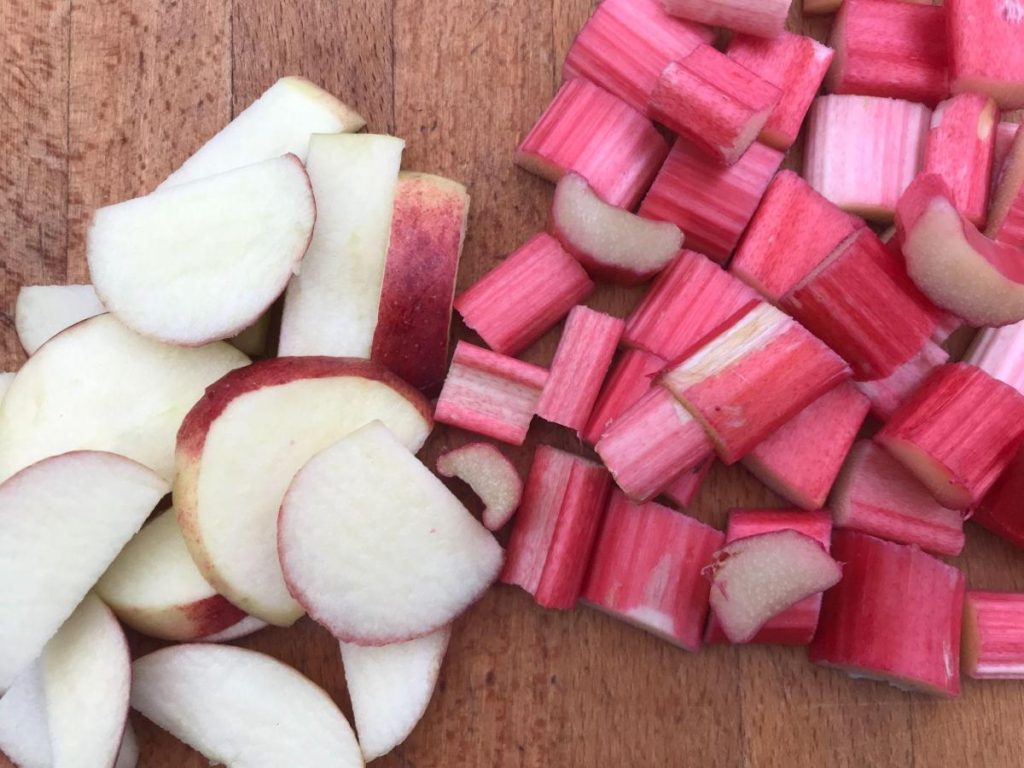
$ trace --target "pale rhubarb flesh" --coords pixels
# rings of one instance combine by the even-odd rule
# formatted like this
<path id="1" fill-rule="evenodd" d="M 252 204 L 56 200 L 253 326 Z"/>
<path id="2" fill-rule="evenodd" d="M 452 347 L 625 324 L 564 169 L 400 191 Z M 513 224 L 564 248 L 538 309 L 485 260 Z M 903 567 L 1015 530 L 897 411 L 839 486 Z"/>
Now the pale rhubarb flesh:
<path id="1" fill-rule="evenodd" d="M 512 462 L 495 446 L 489 443 L 477 442 L 467 444 L 438 456 L 436 467 L 438 474 L 450 478 L 455 477 L 466 483 L 485 505 L 482 515 L 482 522 L 491 531 L 500 530 L 512 518 L 522 498 L 523 482 Z"/>

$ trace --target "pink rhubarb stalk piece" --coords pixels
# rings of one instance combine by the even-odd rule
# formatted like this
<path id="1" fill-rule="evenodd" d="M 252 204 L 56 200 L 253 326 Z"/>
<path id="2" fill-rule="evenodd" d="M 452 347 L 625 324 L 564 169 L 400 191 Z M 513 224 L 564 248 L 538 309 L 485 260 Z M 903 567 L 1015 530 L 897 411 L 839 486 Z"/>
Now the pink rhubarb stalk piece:
<path id="1" fill-rule="evenodd" d="M 900 197 L 915 177 L 921 166 L 931 113 L 928 107 L 907 101 L 868 96 L 828 95 L 817 98 L 810 109 L 804 164 L 804 176 L 814 189 L 841 208 L 869 219 L 886 222 L 891 220 Z"/>
<path id="2" fill-rule="evenodd" d="M 652 502 L 640 505 L 631 502 L 620 492 L 614 491 L 610 500 L 582 598 L 588 604 L 649 632 L 689 651 L 699 650 L 706 617 L 708 613 L 710 585 L 700 573 L 725 539 L 721 532 L 686 515 Z"/>
<path id="3" fill-rule="evenodd" d="M 777 302 L 826 258 L 833 250 L 863 224 L 859 219 L 841 210 L 819 194 L 797 174 L 789 170 L 782 170 L 774 177 L 749 225 L 730 265 L 730 272 L 756 289 L 769 301 Z"/>
<path id="4" fill-rule="evenodd" d="M 1016 136 L 1002 166 L 999 180 L 994 191 L 986 235 L 994 240 L 1024 250 L 1024 130 L 1016 131 Z"/>
<path id="5" fill-rule="evenodd" d="M 628 104 L 587 80 L 576 78 L 563 84 L 554 99 L 517 149 L 514 161 L 524 169 L 554 183 L 567 172 L 574 171 L 584 177 L 599 196 L 611 205 L 633 210 L 646 191 L 668 151 L 668 144 L 649 119 Z"/>
<path id="6" fill-rule="evenodd" d="M 970 221 L 980 227 L 987 218 L 995 136 L 995 129 L 999 114 L 996 103 L 989 97 L 974 93 L 962 93 L 940 103 L 933 112 L 926 147 L 922 172 L 939 174 L 950 190 L 955 207 Z M 887 0 L 878 0 L 888 5 L 894 4 Z"/>
<path id="7" fill-rule="evenodd" d="M 816 540 L 827 552 L 830 546 L 832 531 L 832 520 L 827 511 L 778 510 L 774 509 L 735 509 L 730 511 L 726 534 L 726 544 L 749 537 L 784 530 L 795 531 Z M 813 637 L 817 626 L 822 597 L 820 592 L 805 598 L 768 620 L 748 642 L 754 644 L 807 645 Z M 725 643 L 730 641 L 713 613 L 709 620 L 705 639 L 707 643 Z"/>
<path id="8" fill-rule="evenodd" d="M 708 337 L 728 327 L 761 301 L 754 291 L 704 256 L 692 251 L 683 251 L 675 262 L 657 278 L 640 303 L 627 319 L 623 342 L 627 346 L 639 348 L 667 359 L 681 358 Z"/>
<path id="9" fill-rule="evenodd" d="M 971 590 L 967 592 L 964 604 L 963 635 L 963 670 L 969 677 L 980 680 L 1003 679 L 1024 679 L 1024 594 L 1016 593 Z"/>
<path id="10" fill-rule="evenodd" d="M 668 222 L 655 222 L 609 204 L 600 199 L 582 176 L 572 172 L 562 177 L 556 187 L 548 228 L 568 252 L 578 260 L 592 276 L 612 282 L 628 285 L 640 284 L 660 272 L 678 256 L 683 244 L 683 234 L 676 225 Z"/>
<path id="11" fill-rule="evenodd" d="M 764 143 L 784 152 L 795 142 L 808 109 L 824 79 L 833 57 L 833 51 L 812 38 L 785 32 L 779 36 L 769 39 L 748 35 L 736 35 L 730 42 L 727 53 L 730 58 L 781 90 L 781 94 L 758 138 Z"/>
<path id="12" fill-rule="evenodd" d="M 478 442 L 467 444 L 447 452 L 438 457 L 436 465 L 437 472 L 444 477 L 457 478 L 468 484 L 485 505 L 481 522 L 491 531 L 500 530 L 511 519 L 519 505 L 523 494 L 523 482 L 512 462 L 495 446 L 489 443 Z"/>
<path id="13" fill-rule="evenodd" d="M 624 327 L 622 320 L 583 306 L 576 306 L 570 312 L 537 407 L 537 415 L 548 421 L 578 431 L 585 427 L 611 363 Z"/>
<path id="14" fill-rule="evenodd" d="M 984 328 L 979 331 L 963 360 L 981 369 L 994 378 L 1007 384 L 1024 394 L 1024 321 L 997 328 Z"/>
<path id="15" fill-rule="evenodd" d="M 651 95 L 649 109 L 652 118 L 675 132 L 722 165 L 733 165 L 756 139 L 781 98 L 780 89 L 709 45 L 701 44 L 686 56 L 666 66 Z"/>
<path id="16" fill-rule="evenodd" d="M 594 290 L 594 285 L 578 262 L 566 253 L 556 239 L 546 233 L 538 233 L 472 286 L 455 299 L 454 306 L 468 326 L 472 329 L 495 351 L 508 355 L 517 355 L 540 337 Z"/>
<path id="17" fill-rule="evenodd" d="M 710 26 L 723 27 L 738 32 L 764 37 L 775 37 L 782 34 L 789 11 L 791 0 L 663 0 L 665 8 L 670 15 L 699 22 Z"/>
<path id="18" fill-rule="evenodd" d="M 770 305 L 762 303 L 749 312 L 730 328 L 666 371 L 660 382 L 693 413 L 708 431 L 719 455 L 727 464 L 735 463 L 814 401 L 850 377 L 850 369 L 838 356 L 794 320 Z"/>
<path id="19" fill-rule="evenodd" d="M 594 446 L 615 420 L 649 391 L 653 384 L 653 378 L 666 366 L 666 361 L 661 357 L 636 349 L 627 349 L 622 352 L 603 387 L 594 407 L 587 425 L 580 435 L 582 442 Z"/>
<path id="20" fill-rule="evenodd" d="M 678 138 L 640 207 L 639 214 L 647 218 L 675 223 L 684 232 L 687 247 L 705 254 L 715 261 L 724 263 L 734 249 L 783 159 L 783 153 L 755 142 L 734 165 L 723 168 L 685 140 Z"/>
<path id="21" fill-rule="evenodd" d="M 948 0 L 945 5 L 950 54 L 950 85 L 953 93 L 978 92 L 992 96 L 1004 110 L 1024 107 L 1024 12 L 1019 0 Z"/>
<path id="22" fill-rule="evenodd" d="M 993 154 L 993 162 L 991 180 L 991 199 L 995 201 L 996 190 L 1015 138 L 1021 125 L 1017 122 L 1011 122 L 1006 119 L 1007 113 L 1003 113 L 1001 120 L 996 127 Z"/>
<path id="23" fill-rule="evenodd" d="M 440 422 L 516 445 L 521 445 L 525 439 L 548 375 L 545 369 L 460 341 L 457 345 L 451 365 L 435 409 L 434 419 Z"/>
<path id="24" fill-rule="evenodd" d="M 580 77 L 598 85 L 643 113 L 647 108 L 649 97 L 662 71 L 669 63 L 685 56 L 701 43 L 711 43 L 715 36 L 713 30 L 701 25 L 668 16 L 659 0 L 604 0 L 579 32 L 568 53 L 562 71 L 564 80 Z"/>
<path id="25" fill-rule="evenodd" d="M 600 465 L 542 444 L 536 450 L 520 508 L 509 540 L 504 568 L 500 576 L 502 582 L 519 586 L 532 595 L 538 604 L 550 608 L 569 609 L 575 605 L 580 593 L 603 517 L 611 485 L 609 475 Z"/>
<path id="26" fill-rule="evenodd" d="M 854 531 L 834 531 L 830 555 L 843 564 L 843 579 L 824 595 L 818 630 L 810 646 L 809 658 L 813 662 L 847 671 L 852 676 L 883 680 L 901 688 L 944 696 L 959 695 L 959 663 L 965 580 L 961 571 L 911 546 L 892 543 Z"/>
<path id="27" fill-rule="evenodd" d="M 1021 502 L 1024 497 L 1024 450 L 1021 450 L 1011 464 L 973 512 L 971 521 L 978 524 L 1019 548 L 1024 549 L 1024 506 Z"/>
<path id="28" fill-rule="evenodd" d="M 942 506 L 919 480 L 882 448 L 866 439 L 857 443 L 847 460 L 833 493 L 830 504 L 837 527 L 858 531 L 899 543 L 915 544 L 935 554 L 958 555 L 964 547 L 963 514 Z"/>
<path id="29" fill-rule="evenodd" d="M 706 460 L 694 467 L 684 470 L 663 489 L 661 495 L 679 507 L 686 508 L 691 504 L 699 492 L 714 463 L 714 456 L 709 456 Z"/>
<path id="30" fill-rule="evenodd" d="M 918 354 L 898 368 L 886 378 L 870 381 L 854 382 L 854 385 L 870 400 L 872 413 L 881 420 L 887 421 L 902 403 L 916 391 L 931 374 L 934 369 L 946 363 L 949 358 L 949 353 L 930 339 Z"/>
<path id="31" fill-rule="evenodd" d="M 843 0 L 804 0 L 802 4 L 802 10 L 805 16 L 831 14 L 837 11 L 843 5 Z"/>
<path id="32" fill-rule="evenodd" d="M 943 7 L 887 0 L 845 0 L 832 28 L 830 43 L 836 53 L 827 83 L 832 93 L 887 97 L 934 105 L 948 95 L 948 59 L 945 11 Z"/>
<path id="33" fill-rule="evenodd" d="M 851 383 L 847 382 L 833 389 L 819 398 L 757 446 L 742 460 L 743 466 L 769 488 L 790 502 L 806 510 L 816 510 L 823 507 L 834 482 L 870 408 L 870 401 Z"/>
<path id="34" fill-rule="evenodd" d="M 961 363 L 938 367 L 917 392 L 899 408 L 875 439 L 912 472 L 944 506 L 954 509 L 966 509 L 979 502 L 1011 462 L 1024 441 L 1024 396 L 976 367 Z"/>

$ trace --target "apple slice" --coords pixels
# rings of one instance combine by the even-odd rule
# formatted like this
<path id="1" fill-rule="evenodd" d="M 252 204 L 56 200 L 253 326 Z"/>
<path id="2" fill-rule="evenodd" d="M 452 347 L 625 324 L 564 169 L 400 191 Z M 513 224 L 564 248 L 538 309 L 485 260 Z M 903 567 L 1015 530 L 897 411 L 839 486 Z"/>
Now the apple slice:
<path id="1" fill-rule="evenodd" d="M 241 768 L 362 768 L 364 763 L 356 738 L 347 720 L 325 691 L 294 669 L 264 654 L 229 646 L 206 644 L 187 644 L 165 648 L 134 661 L 131 707 L 215 763 Z"/>
<path id="2" fill-rule="evenodd" d="M 80 285 L 50 285 L 24 286 L 19 290 L 15 306 L 15 327 L 19 340 L 28 355 L 32 355 L 48 340 L 61 331 L 79 322 L 107 311 L 90 284 Z"/>
<path id="3" fill-rule="evenodd" d="M 2 403 L 4 396 L 12 383 L 17 374 L 8 372 L 0 372 L 0 403 Z"/>
<path id="4" fill-rule="evenodd" d="M 131 723 L 126 721 L 123 736 L 113 768 L 137 768 L 139 757 L 139 749 L 136 735 Z"/>
<path id="5" fill-rule="evenodd" d="M 222 632 L 246 618 L 246 614 L 217 593 L 202 576 L 191 557 L 172 508 L 163 512 L 143 528 L 126 546 L 96 585 L 96 592 L 127 626 L 149 636 L 172 641 L 191 641 Z"/>
<path id="6" fill-rule="evenodd" d="M 201 638 L 201 641 L 205 643 L 220 643 L 233 641 L 248 636 L 269 626 L 266 622 L 251 616 L 247 616 L 235 624 L 220 632 Z"/>
<path id="7" fill-rule="evenodd" d="M 13 762 L 17 768 L 52 768 L 53 760 L 46 711 L 46 702 L 43 681 L 43 668 L 40 660 L 36 660 L 18 675 L 13 684 L 0 699 L 0 757 L 5 756 Z"/>
<path id="8" fill-rule="evenodd" d="M 281 572 L 277 548 L 277 510 L 295 474 L 313 455 L 376 418 L 384 422 L 411 451 L 421 448 L 431 429 L 430 405 L 420 393 L 374 362 L 339 358 L 307 357 L 268 359 L 231 373 L 209 389 L 184 420 L 178 437 L 178 473 L 173 491 L 179 522 L 190 551 L 201 572 L 217 592 L 248 613 L 275 625 L 289 626 L 304 612 L 289 592 Z"/>
<path id="9" fill-rule="evenodd" d="M 641 283 L 663 270 L 679 253 L 685 237 L 675 224 L 650 220 L 604 202 L 593 190 L 583 176 L 571 171 L 560 179 L 556 187 L 549 223 L 549 230 L 576 259 L 596 278 L 627 285 Z"/>
<path id="10" fill-rule="evenodd" d="M 364 758 L 368 762 L 384 755 L 406 740 L 424 714 L 433 694 L 450 638 L 451 628 L 447 626 L 435 632 L 409 641 L 381 646 L 363 646 L 340 642 L 341 655 L 357 733 Z"/>
<path id="11" fill-rule="evenodd" d="M 473 491 L 485 504 L 481 522 L 491 531 L 500 530 L 511 518 L 519 506 L 523 492 L 523 481 L 512 462 L 495 446 L 489 443 L 475 442 L 447 452 L 438 458 L 436 466 L 438 473 L 445 477 L 456 477 L 468 484 Z"/>
<path id="12" fill-rule="evenodd" d="M 838 582 L 842 575 L 841 567 L 816 539 L 787 528 L 736 540 L 716 552 L 712 564 L 705 570 L 711 581 L 710 603 L 716 617 L 731 643 L 745 643 L 751 640 L 767 621 L 805 598 L 828 589 Z"/>
<path id="13" fill-rule="evenodd" d="M 87 449 L 111 451 L 143 463 L 169 480 L 173 478 L 175 435 L 184 416 L 208 386 L 229 371 L 247 364 L 248 358 L 229 344 L 219 343 L 196 349 L 183 349 L 151 340 L 130 331 L 109 313 L 82 322 L 54 337 L 26 362 L 11 385 L 0 408 L 0 480 L 41 459 L 74 450 Z"/>
<path id="14" fill-rule="evenodd" d="M 166 482 L 148 468 L 123 457 L 103 452 L 79 451 L 45 459 L 11 477 L 0 486 L 0 583 L 5 584 L 0 608 L 0 691 L 6 690 L 20 671 L 31 663 L 132 536 L 168 490 Z"/>
<path id="15" fill-rule="evenodd" d="M 902 196 L 897 206 L 896 224 L 909 275 L 915 283 L 932 301 L 976 326 L 1001 326 L 1024 320 L 1024 254 L 1016 247 L 987 239 L 953 206 L 951 193 L 942 178 L 934 173 L 917 177 Z"/>
<path id="16" fill-rule="evenodd" d="M 312 616 L 341 640 L 367 645 L 379 645 L 404 641 L 428 634 L 451 622 L 479 597 L 496 578 L 503 562 L 503 551 L 493 537 L 383 423 L 374 421 L 317 454 L 296 474 L 280 507 L 279 546 L 282 567 L 291 592 Z"/>

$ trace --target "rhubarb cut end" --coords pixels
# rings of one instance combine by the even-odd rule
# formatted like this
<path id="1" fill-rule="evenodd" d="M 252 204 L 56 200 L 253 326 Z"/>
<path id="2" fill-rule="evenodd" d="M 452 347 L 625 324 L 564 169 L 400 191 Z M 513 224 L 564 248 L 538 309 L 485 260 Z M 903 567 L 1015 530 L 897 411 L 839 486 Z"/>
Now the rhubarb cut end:
<path id="1" fill-rule="evenodd" d="M 892 436 L 880 435 L 875 439 L 926 486 L 939 503 L 950 509 L 964 510 L 970 507 L 973 502 L 970 492 L 965 488 L 955 483 L 946 467 L 912 443 Z"/>
<path id="2" fill-rule="evenodd" d="M 436 469 L 444 477 L 457 478 L 468 484 L 485 505 L 482 518 L 485 527 L 492 531 L 500 530 L 513 516 L 522 498 L 523 482 L 515 467 L 495 445 L 479 442 L 469 444 L 441 455 L 437 460 Z"/>

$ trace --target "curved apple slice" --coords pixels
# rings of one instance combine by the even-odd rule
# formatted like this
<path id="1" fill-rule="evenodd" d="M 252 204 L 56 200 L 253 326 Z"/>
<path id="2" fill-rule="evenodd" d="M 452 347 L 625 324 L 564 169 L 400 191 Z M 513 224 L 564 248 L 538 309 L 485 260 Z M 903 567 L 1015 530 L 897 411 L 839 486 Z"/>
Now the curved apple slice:
<path id="1" fill-rule="evenodd" d="M 133 665 L 132 708 L 201 753 L 212 762 L 238 768 L 360 768 L 365 764 L 351 726 L 326 692 L 296 670 L 264 654 L 234 647 L 206 644 L 188 644 L 165 648 L 138 659 Z"/>
<path id="2" fill-rule="evenodd" d="M 483 502 L 485 506 L 482 517 L 485 527 L 492 531 L 500 530 L 513 516 L 520 503 L 523 491 L 523 482 L 513 463 L 495 446 L 489 443 L 478 442 L 468 444 L 443 454 L 438 458 L 436 466 L 438 473 L 445 477 L 456 477 L 468 484 L 473 491 Z"/>
<path id="3" fill-rule="evenodd" d="M 683 233 L 672 223 L 649 220 L 607 203 L 600 199 L 582 175 L 570 171 L 557 184 L 550 219 L 550 231 L 575 258 L 595 277 L 626 285 L 641 283 L 664 269 L 680 252 L 684 239 Z"/>
<path id="4" fill-rule="evenodd" d="M 1001 326 L 1024 320 L 1024 252 L 1012 246 L 987 239 L 955 209 L 948 187 L 937 174 L 925 174 L 915 179 L 897 204 L 896 222 L 909 275 L 917 286 L 937 305 L 954 313 L 973 326 Z"/>
<path id="5" fill-rule="evenodd" d="M 15 326 L 18 337 L 27 354 L 32 355 L 48 340 L 61 331 L 79 322 L 107 311 L 91 285 L 72 285 L 24 286 L 18 292 L 15 307 Z"/>
<path id="6" fill-rule="evenodd" d="M 5 756 L 19 768 L 52 768 L 53 759 L 46 713 L 46 705 L 41 660 L 36 660 L 17 677 L 13 684 L 0 699 L 0 756 Z"/>
<path id="7" fill-rule="evenodd" d="M 363 646 L 340 642 L 342 660 L 360 746 L 367 763 L 384 755 L 406 740 L 424 714 L 433 694 L 451 634 L 450 625 L 438 631 L 410 641 L 380 646 Z"/>
<path id="8" fill-rule="evenodd" d="M 16 375 L 15 373 L 5 372 L 0 372 L 0 403 L 1 403 Z"/>

